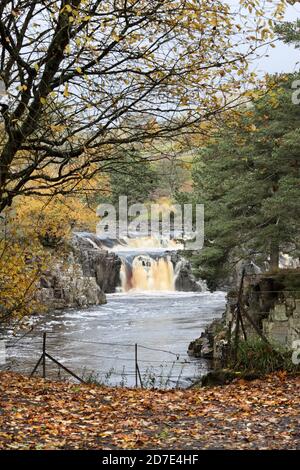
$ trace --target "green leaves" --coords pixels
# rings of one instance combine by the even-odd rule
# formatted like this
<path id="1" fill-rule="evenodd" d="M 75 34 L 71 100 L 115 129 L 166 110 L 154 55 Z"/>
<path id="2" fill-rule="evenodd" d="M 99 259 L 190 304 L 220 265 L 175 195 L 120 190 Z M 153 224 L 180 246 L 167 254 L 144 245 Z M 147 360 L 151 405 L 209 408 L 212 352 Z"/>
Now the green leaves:
<path id="1" fill-rule="evenodd" d="M 290 81 L 283 77 L 283 81 L 263 98 L 254 103 L 250 111 L 242 108 L 230 120 L 230 114 L 226 123 L 205 148 L 200 150 L 193 169 L 194 190 L 193 199 L 205 203 L 206 225 L 206 235 L 207 241 L 202 252 L 195 262 L 197 270 L 213 284 L 224 275 L 224 269 L 231 270 L 235 261 L 243 257 L 259 256 L 267 261 L 272 240 L 279 244 L 281 250 L 286 250 L 299 245 L 300 211 L 299 203 L 300 195 L 299 177 L 300 165 L 300 107 L 292 104 L 290 85 Z"/>

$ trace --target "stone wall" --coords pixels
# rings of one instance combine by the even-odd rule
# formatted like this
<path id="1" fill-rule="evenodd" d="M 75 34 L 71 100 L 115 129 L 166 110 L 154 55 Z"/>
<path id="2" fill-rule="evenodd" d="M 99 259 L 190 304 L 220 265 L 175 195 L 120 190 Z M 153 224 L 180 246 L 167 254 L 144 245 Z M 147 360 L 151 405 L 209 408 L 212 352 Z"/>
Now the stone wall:
<path id="1" fill-rule="evenodd" d="M 263 320 L 263 331 L 270 342 L 280 345 L 289 349 L 292 349 L 294 340 L 300 340 L 300 299 L 290 298 L 288 294 L 283 296 L 282 300 L 274 305 L 274 307 L 270 312 L 268 318 Z"/>
<path id="2" fill-rule="evenodd" d="M 246 312 L 258 328 L 271 344 L 287 350 L 292 350 L 294 341 L 300 339 L 300 273 L 298 268 L 294 270 L 283 270 L 273 275 L 268 274 L 250 275 L 245 278 L 242 300 L 242 311 Z M 238 299 L 237 289 L 228 293 L 225 312 L 220 320 L 216 320 L 206 328 L 204 333 L 190 344 L 188 352 L 193 356 L 209 358 L 224 362 L 228 349 L 229 341 L 233 342 L 236 328 L 236 318 L 235 311 Z M 243 313 L 243 321 L 248 339 L 260 337 L 251 323 Z M 244 337 L 240 327 L 240 338 Z"/>

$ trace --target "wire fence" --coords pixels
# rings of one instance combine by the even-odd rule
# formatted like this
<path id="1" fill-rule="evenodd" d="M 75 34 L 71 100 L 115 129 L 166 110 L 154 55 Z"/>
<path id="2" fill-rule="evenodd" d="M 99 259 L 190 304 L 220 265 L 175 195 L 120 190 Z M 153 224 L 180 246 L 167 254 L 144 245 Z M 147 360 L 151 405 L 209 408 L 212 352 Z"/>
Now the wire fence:
<path id="1" fill-rule="evenodd" d="M 184 368 L 189 365 L 197 366 L 197 370 L 201 369 L 199 361 L 192 359 L 189 355 L 169 350 L 136 343 L 111 342 L 63 338 L 64 351 L 67 355 L 66 346 L 83 345 L 89 345 L 93 347 L 116 347 L 121 349 L 126 348 L 126 354 L 121 355 L 115 354 L 96 353 L 91 351 L 83 351 L 83 357 L 87 363 L 90 358 L 117 362 L 117 367 L 102 372 L 107 379 L 111 376 L 120 376 L 122 385 L 125 377 L 132 378 L 132 385 L 143 388 L 159 383 L 161 388 L 169 388 L 172 384 L 178 387 L 183 377 Z M 66 374 L 83 383 L 91 382 L 96 374 L 85 364 L 83 374 L 79 375 L 75 366 L 68 363 L 73 362 L 70 358 L 62 359 L 56 356 L 60 346 L 56 341 L 58 337 L 56 333 L 44 332 L 41 339 L 37 339 L 36 333 L 31 331 L 24 334 L 16 335 L 6 345 L 7 350 L 16 351 L 20 350 L 22 359 L 27 352 L 32 360 L 35 356 L 35 364 L 30 372 L 30 376 L 36 375 L 41 369 L 43 379 L 53 376 L 53 364 L 57 367 L 57 376 L 61 377 L 62 370 Z M 160 359 L 142 357 L 142 351 L 160 353 L 164 356 Z M 129 364 L 130 368 L 126 370 L 124 365 L 120 368 L 122 361 Z M 80 350 L 77 350 L 77 359 L 81 359 Z M 166 367 L 170 367 L 167 373 L 162 369 Z M 128 354 L 128 348 L 132 350 L 132 354 Z M 48 367 L 51 362 L 52 367 Z"/>
<path id="2" fill-rule="evenodd" d="M 77 349 L 77 356 L 86 361 L 90 358 L 116 362 L 118 367 L 102 372 L 107 376 L 131 377 L 135 387 L 145 387 L 148 380 L 145 376 L 147 370 L 153 384 L 154 378 L 161 380 L 165 378 L 167 386 L 171 380 L 177 385 L 182 377 L 184 367 L 197 363 L 198 369 L 202 368 L 200 362 L 186 354 L 170 350 L 166 348 L 160 348 L 138 343 L 88 340 L 63 337 L 64 351 L 68 354 L 68 344 L 72 348 L 74 344 L 92 346 L 93 350 L 84 351 L 81 356 L 81 351 Z M 81 382 L 90 381 L 83 376 L 79 376 L 77 372 L 73 370 L 73 365 L 68 366 L 71 357 L 63 359 L 55 357 L 59 349 L 58 336 L 56 332 L 45 332 L 38 340 L 37 332 L 32 329 L 24 333 L 14 334 L 6 345 L 7 351 L 20 350 L 24 354 L 29 353 L 31 360 L 34 356 L 36 361 L 34 368 L 30 371 L 32 376 L 42 369 L 43 378 L 50 377 L 51 369 L 47 367 L 49 362 L 57 366 L 59 376 L 62 371 Z M 247 312 L 243 303 L 243 281 L 241 281 L 240 290 L 235 308 L 236 324 L 236 344 L 239 340 L 239 323 L 246 339 L 246 333 L 244 329 L 244 321 L 248 320 L 264 341 L 267 341 L 262 332 Z M 300 297 L 300 291 L 295 289 L 272 290 L 265 289 L 251 292 L 259 296 L 263 294 L 291 294 L 297 301 Z M 168 359 L 147 358 L 142 355 L 143 351 L 159 353 Z M 118 353 L 105 353 L 106 348 L 126 349 L 126 355 Z M 170 371 L 163 376 L 156 368 L 169 365 Z M 129 371 L 123 366 L 120 370 L 120 365 L 122 361 L 131 365 Z M 259 310 L 259 314 L 269 315 L 270 311 Z M 86 364 L 84 370 L 94 372 Z M 152 374 L 151 370 L 152 366 L 156 369 Z M 99 353 L 94 350 L 100 348 Z"/>

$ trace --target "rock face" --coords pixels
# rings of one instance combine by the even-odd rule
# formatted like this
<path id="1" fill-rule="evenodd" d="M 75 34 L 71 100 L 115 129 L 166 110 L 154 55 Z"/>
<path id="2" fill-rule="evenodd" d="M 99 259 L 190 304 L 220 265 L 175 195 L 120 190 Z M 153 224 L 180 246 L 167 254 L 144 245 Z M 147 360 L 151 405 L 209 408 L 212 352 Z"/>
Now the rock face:
<path id="1" fill-rule="evenodd" d="M 121 260 L 116 254 L 106 251 L 99 243 L 89 238 L 75 235 L 72 241 L 72 245 L 75 251 L 77 258 L 81 264 L 84 276 L 95 277 L 97 283 L 103 292 L 108 293 L 114 293 L 119 285 L 120 283 L 120 276 Z"/>
<path id="2" fill-rule="evenodd" d="M 300 299 L 296 299 L 286 296 L 281 301 L 281 303 L 277 303 L 271 311 L 269 317 L 263 321 L 263 332 L 269 340 L 273 342 L 289 349 L 292 349 L 295 341 L 299 340 L 300 334 Z"/>
<path id="3" fill-rule="evenodd" d="M 299 340 L 300 330 L 300 301 L 299 294 L 300 270 L 281 271 L 275 275 L 261 274 L 249 275 L 244 281 L 243 308 L 261 332 L 273 346 L 290 351 L 294 349 L 295 342 Z M 229 340 L 233 343 L 236 326 L 235 308 L 238 300 L 236 291 L 230 291 L 227 296 L 227 304 L 222 319 L 215 321 L 207 327 L 204 333 L 189 345 L 189 354 L 198 357 L 212 358 L 224 364 L 227 360 L 229 349 Z M 248 338 L 257 338 L 259 334 L 243 314 L 244 327 Z M 242 332 L 240 328 L 240 336 L 242 339 Z"/>
<path id="4" fill-rule="evenodd" d="M 188 348 L 188 354 L 195 357 L 200 358 L 211 359 L 215 359 L 216 355 L 215 346 L 217 343 L 217 339 L 220 341 L 224 340 L 225 338 L 222 319 L 216 319 L 209 325 L 206 328 L 199 338 L 191 342 Z"/>
<path id="5" fill-rule="evenodd" d="M 108 247 L 112 247 L 116 244 L 122 244 L 121 240 L 101 240 L 95 234 L 80 232 L 76 232 L 72 243 L 76 250 L 79 259 L 85 274 L 95 276 L 98 284 L 104 292 L 109 293 L 116 292 L 117 288 L 121 286 L 120 279 L 120 273 L 122 262 L 119 256 L 111 251 L 107 251 Z M 169 255 L 174 268 L 175 278 L 175 289 L 178 291 L 191 291 L 200 292 L 206 290 L 206 283 L 202 281 L 197 281 L 192 272 L 191 263 L 183 257 L 182 253 L 178 252 L 166 252 L 166 256 Z"/>
<path id="6" fill-rule="evenodd" d="M 49 310 L 57 309 L 85 307 L 106 303 L 105 293 L 115 292 L 116 288 L 119 284 L 119 278 L 121 262 L 119 258 L 115 255 L 106 251 L 100 246 L 84 237 L 80 237 L 74 234 L 73 238 L 67 249 L 67 254 L 62 255 L 64 259 L 56 263 L 55 267 L 45 273 L 40 280 L 40 287 L 36 296 L 38 301 Z"/>
<path id="7" fill-rule="evenodd" d="M 213 347 L 205 333 L 202 333 L 200 337 L 190 343 L 188 349 L 188 354 L 194 357 L 199 358 L 213 359 Z"/>
<path id="8" fill-rule="evenodd" d="M 114 293 L 120 286 L 120 273 L 122 262 L 119 256 L 108 250 L 107 240 L 101 240 L 94 234 L 83 232 L 75 232 L 71 241 L 67 246 L 66 253 L 62 254 L 64 261 L 58 261 L 52 270 L 44 273 L 40 281 L 40 288 L 36 298 L 49 309 L 61 309 L 73 307 L 85 307 L 105 303 L 105 293 Z M 175 289 L 179 291 L 201 291 L 206 290 L 206 285 L 193 276 L 190 263 L 178 253 L 170 253 L 175 273 Z"/>
<path id="9" fill-rule="evenodd" d="M 203 281 L 198 281 L 193 274 L 192 271 L 191 263 L 187 260 L 179 253 L 176 252 L 171 254 L 171 260 L 173 264 L 175 272 L 175 291 L 183 291 L 190 292 L 188 291 L 197 292 L 201 292 L 206 290 L 206 283 Z"/>
<path id="10" fill-rule="evenodd" d="M 81 264 L 77 262 L 73 254 L 70 253 L 65 263 L 59 262 L 52 271 L 45 272 L 40 281 L 40 288 L 37 293 L 37 300 L 49 310 L 80 307 L 87 307 L 93 305 L 98 305 L 106 303 L 105 294 L 97 283 L 95 277 L 86 275 L 83 271 Z"/>

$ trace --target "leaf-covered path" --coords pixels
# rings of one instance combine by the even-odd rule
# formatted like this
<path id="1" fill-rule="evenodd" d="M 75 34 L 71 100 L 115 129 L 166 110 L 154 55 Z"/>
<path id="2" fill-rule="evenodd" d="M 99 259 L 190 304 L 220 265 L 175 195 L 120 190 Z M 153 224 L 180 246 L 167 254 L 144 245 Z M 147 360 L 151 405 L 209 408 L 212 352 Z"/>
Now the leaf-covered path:
<path id="1" fill-rule="evenodd" d="M 52 382 L 41 379 L 32 379 L 12 373 L 0 373 L 0 449 L 208 449 L 293 449 L 300 448 L 299 422 L 300 406 L 299 400 L 300 378 L 290 377 L 282 373 L 274 374 L 261 381 L 245 382 L 241 380 L 227 386 L 193 390 L 161 391 L 149 391 L 130 389 L 112 388 Z"/>

